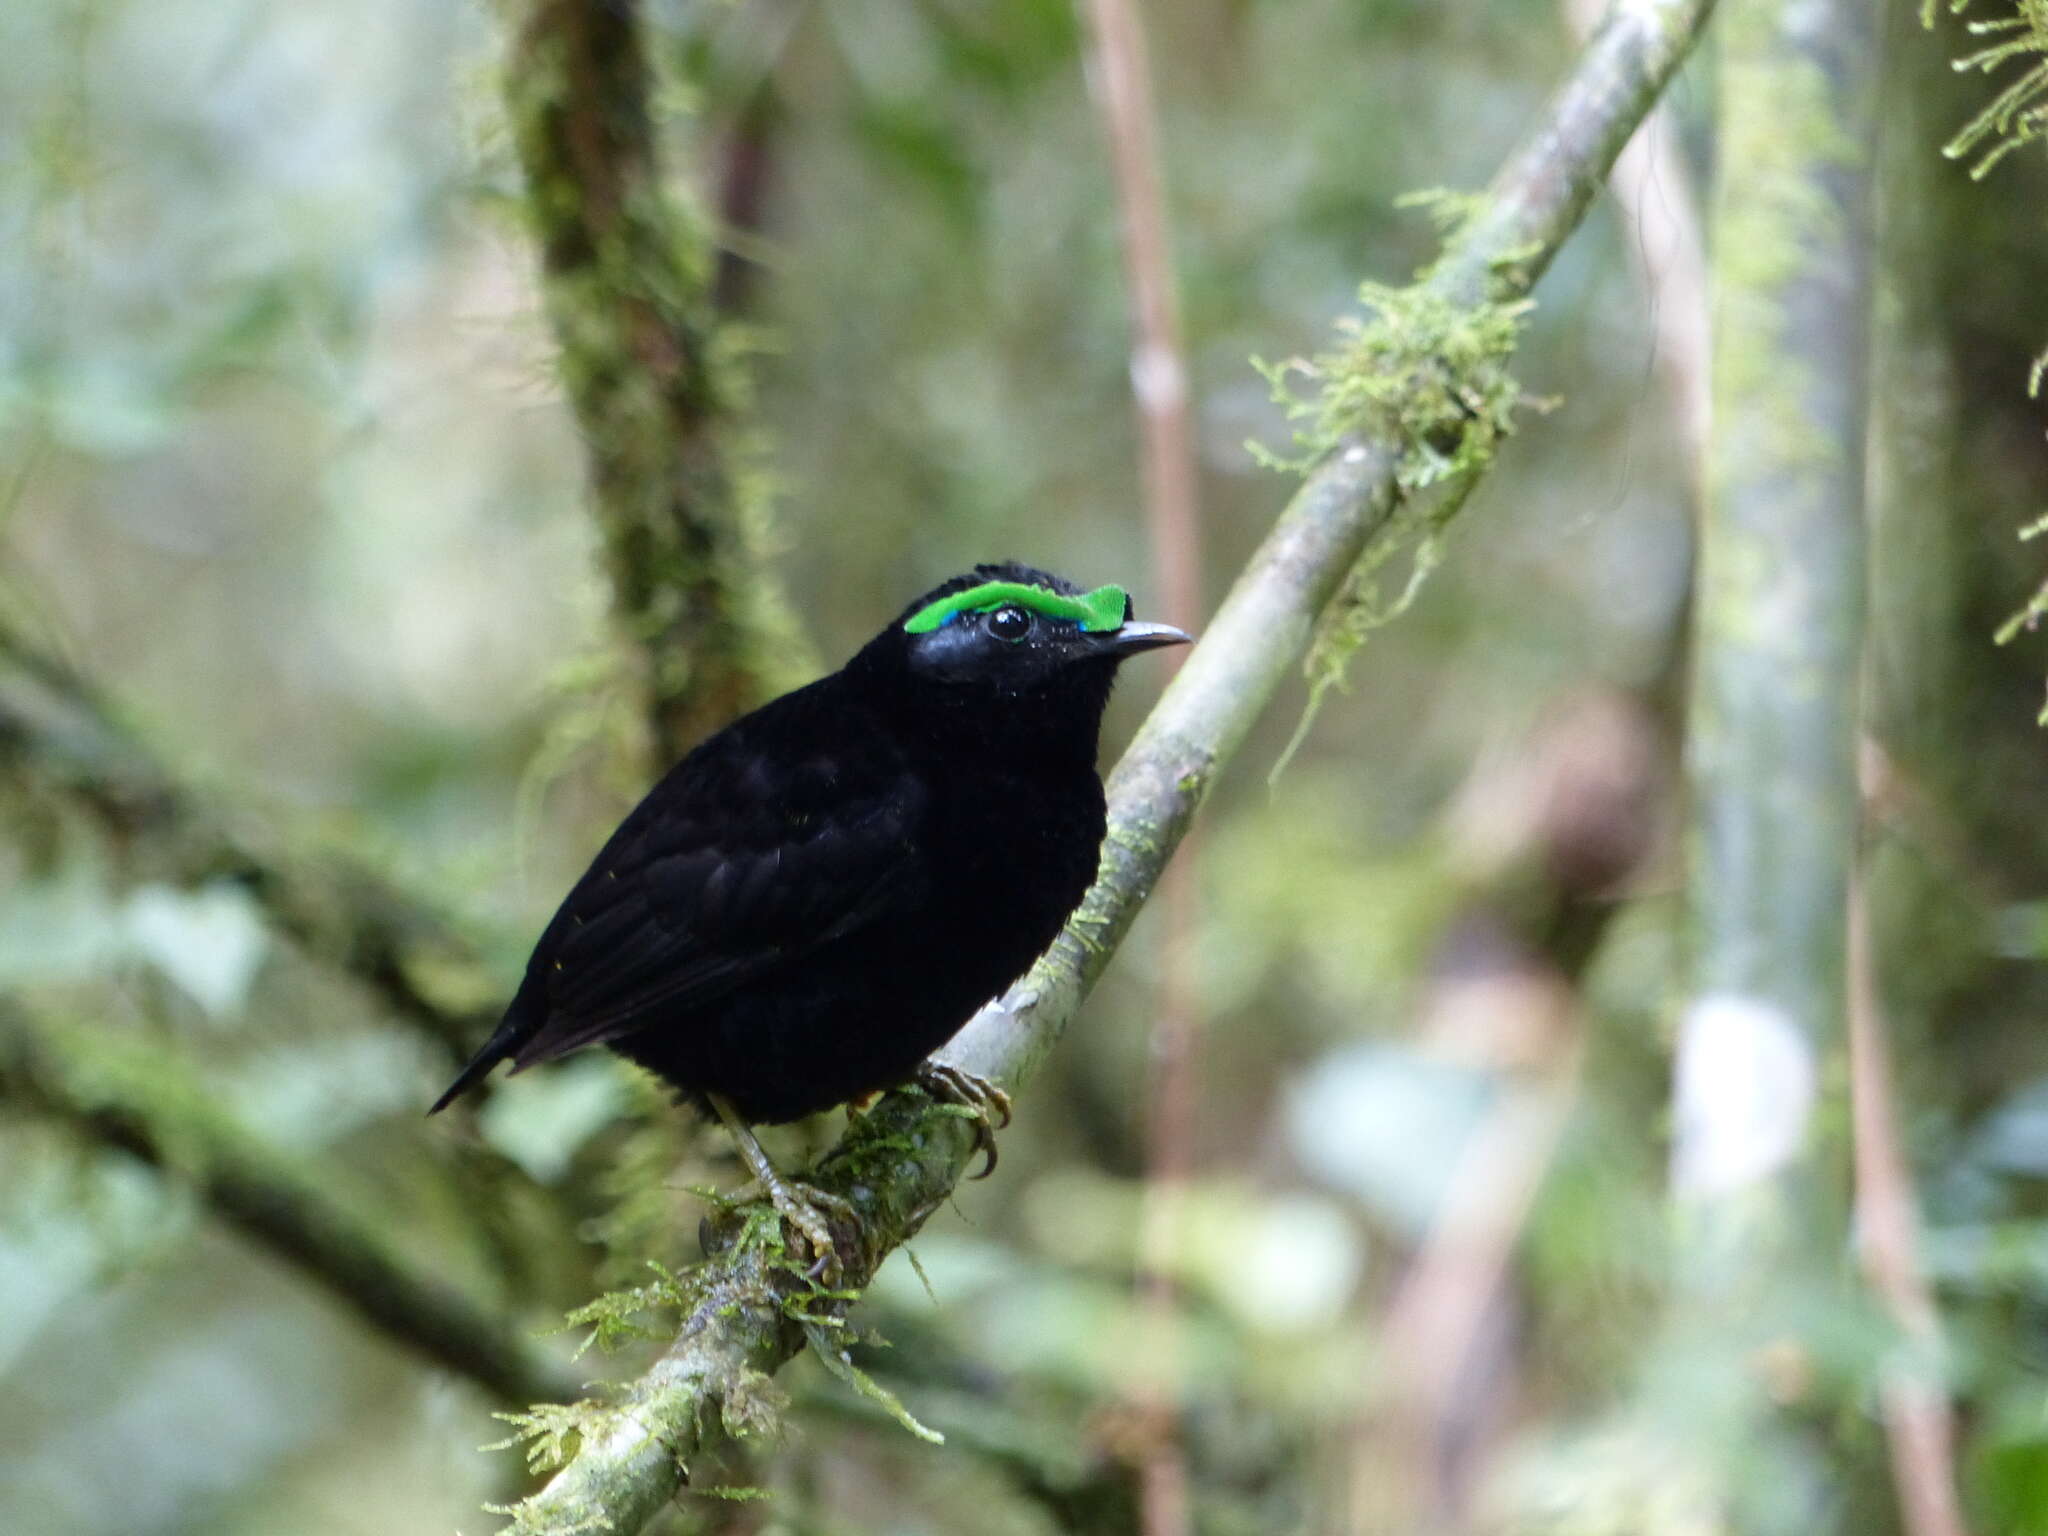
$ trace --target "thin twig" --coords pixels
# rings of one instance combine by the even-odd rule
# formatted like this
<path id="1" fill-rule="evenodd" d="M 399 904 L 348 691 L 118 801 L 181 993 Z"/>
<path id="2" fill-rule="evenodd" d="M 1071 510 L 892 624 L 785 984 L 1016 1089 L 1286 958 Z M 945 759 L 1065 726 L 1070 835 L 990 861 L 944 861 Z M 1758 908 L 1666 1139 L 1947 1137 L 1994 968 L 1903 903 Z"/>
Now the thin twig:
<path id="1" fill-rule="evenodd" d="M 1340 449 L 1312 472 L 1252 559 L 1110 779 L 1111 828 L 1098 881 L 1050 952 L 1005 997 L 982 1012 L 943 1054 L 951 1063 L 1018 1090 L 1034 1075 L 1129 927 L 1218 772 L 1232 757 L 1271 696 L 1306 656 L 1315 620 L 1395 509 L 1402 442 L 1375 436 Z M 694 1276 L 693 1305 L 674 1344 L 544 1490 L 518 1508 L 513 1529 L 530 1536 L 588 1530 L 634 1532 L 673 1496 L 705 1435 L 757 1422 L 760 1382 L 800 1349 L 804 1335 L 787 1316 L 788 1284 L 765 1266 L 758 1247 L 726 1248 Z M 1614 12 L 1429 280 L 1453 304 L 1523 296 L 1580 221 L 1617 152 L 1682 61 L 1712 12 L 1712 0 L 1636 0 Z M 903 1092 L 887 1095 L 813 1172 L 820 1185 L 850 1201 L 862 1220 L 858 1245 L 842 1245 L 848 1290 L 857 1294 L 881 1260 L 948 1197 L 965 1169 L 971 1138 L 962 1122 Z"/>
<path id="2" fill-rule="evenodd" d="M 1134 0 L 1087 0 L 1089 77 L 1108 143 L 1122 231 L 1122 250 L 1132 332 L 1130 375 L 1142 444 L 1142 489 L 1154 581 L 1166 620 L 1192 631 L 1200 613 L 1201 534 L 1190 393 L 1144 29 Z M 1191 1528 L 1187 1467 L 1176 1414 L 1181 1390 L 1176 1296 L 1172 1278 L 1181 1206 L 1194 1163 L 1193 1137 L 1199 1102 L 1200 999 L 1195 973 L 1195 935 L 1200 922 L 1197 837 L 1189 837 L 1163 875 L 1158 894 L 1162 923 L 1146 1099 L 1146 1181 L 1137 1260 L 1137 1285 L 1150 1336 L 1151 1379 L 1142 1384 L 1142 1408 L 1151 1428 L 1141 1468 L 1141 1526 L 1147 1536 L 1178 1536 Z"/>
<path id="3" fill-rule="evenodd" d="M 1918 1255 L 1917 1206 L 1891 1082 L 1886 1024 L 1877 984 L 1864 879 L 1860 870 L 1851 887 L 1848 926 L 1849 960 L 1848 1017 L 1858 1253 L 1866 1278 L 1904 1336 L 1904 1349 L 1885 1367 L 1881 1391 L 1895 1483 L 1908 1536 L 1968 1536 L 1957 1492 L 1952 1411 L 1942 1380 L 1944 1353 L 1938 1311 Z"/>

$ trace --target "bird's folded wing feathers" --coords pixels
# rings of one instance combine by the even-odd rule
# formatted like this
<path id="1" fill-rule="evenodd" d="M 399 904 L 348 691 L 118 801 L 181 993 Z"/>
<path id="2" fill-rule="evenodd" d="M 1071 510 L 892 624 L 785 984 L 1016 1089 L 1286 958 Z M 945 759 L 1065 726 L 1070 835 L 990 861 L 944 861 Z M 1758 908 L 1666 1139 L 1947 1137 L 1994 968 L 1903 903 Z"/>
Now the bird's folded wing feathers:
<path id="1" fill-rule="evenodd" d="M 536 955 L 548 1004 L 546 1022 L 514 1052 L 520 1068 L 623 1035 L 709 1002 L 916 902 L 922 876 L 911 849 L 918 801 L 899 784 L 870 798 L 834 804 L 829 815 L 809 816 L 784 804 L 773 812 L 712 819 L 670 814 L 669 825 L 622 829 L 563 905 Z"/>

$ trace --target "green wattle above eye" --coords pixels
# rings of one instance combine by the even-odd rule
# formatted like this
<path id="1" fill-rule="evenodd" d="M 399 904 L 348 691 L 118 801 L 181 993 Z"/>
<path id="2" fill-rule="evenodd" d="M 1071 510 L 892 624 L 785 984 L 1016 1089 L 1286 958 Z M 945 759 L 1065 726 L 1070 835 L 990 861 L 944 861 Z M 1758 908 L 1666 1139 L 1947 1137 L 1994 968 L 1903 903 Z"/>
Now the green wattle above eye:
<path id="1" fill-rule="evenodd" d="M 989 611 L 1010 603 L 1051 619 L 1075 622 L 1085 632 L 1109 632 L 1121 628 L 1128 603 L 1126 591 L 1112 583 L 1077 596 L 1058 593 L 1046 588 L 1013 582 L 993 581 L 946 596 L 922 608 L 902 625 L 905 632 L 917 634 L 933 631 L 963 613 Z"/>

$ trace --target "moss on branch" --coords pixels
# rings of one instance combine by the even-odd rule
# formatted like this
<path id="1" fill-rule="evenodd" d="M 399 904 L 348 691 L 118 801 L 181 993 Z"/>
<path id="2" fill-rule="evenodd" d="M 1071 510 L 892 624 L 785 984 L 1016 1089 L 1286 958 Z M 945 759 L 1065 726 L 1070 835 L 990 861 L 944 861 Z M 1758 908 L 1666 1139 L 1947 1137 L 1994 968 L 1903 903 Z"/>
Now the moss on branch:
<path id="1" fill-rule="evenodd" d="M 1988 20 L 1973 20 L 1966 25 L 1973 35 L 1994 40 L 1954 62 L 1954 69 L 1991 74 L 2010 63 L 2024 61 L 2028 67 L 2005 82 L 1991 101 L 1943 146 L 1943 154 L 1952 159 L 1976 157 L 1969 172 L 1973 179 L 1983 179 L 2007 155 L 2048 133 L 2048 0 L 2014 0 L 2011 14 Z M 1921 13 L 1922 25 L 1933 26 L 1936 0 L 1925 0 Z M 1950 0 L 1949 11 L 1965 12 L 1970 0 Z"/>

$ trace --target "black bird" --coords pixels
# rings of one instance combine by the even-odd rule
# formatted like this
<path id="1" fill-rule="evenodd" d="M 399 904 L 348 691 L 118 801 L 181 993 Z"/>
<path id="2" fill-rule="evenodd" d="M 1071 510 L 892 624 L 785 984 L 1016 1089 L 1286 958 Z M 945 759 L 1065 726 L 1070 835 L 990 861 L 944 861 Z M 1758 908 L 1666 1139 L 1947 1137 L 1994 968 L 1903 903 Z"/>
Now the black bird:
<path id="1" fill-rule="evenodd" d="M 1008 1109 L 998 1090 L 926 1059 L 1048 946 L 1095 877 L 1106 809 L 1095 765 L 1100 724 L 1118 664 L 1129 655 L 1191 638 L 1168 625 L 1133 623 L 1129 597 L 1116 585 L 1088 591 L 1031 566 L 982 564 L 921 596 L 838 672 L 774 700 L 711 736 L 681 760 L 621 823 L 545 929 L 501 1024 L 433 1108 L 439 1111 L 508 1058 L 516 1071 L 600 1042 L 665 1079 L 684 1099 L 721 1116 L 776 1206 L 808 1236 L 822 1266 L 832 1261 L 829 1231 L 817 1209 L 780 1182 L 746 1126 L 789 1121 L 915 1078 L 988 1116 Z"/>

